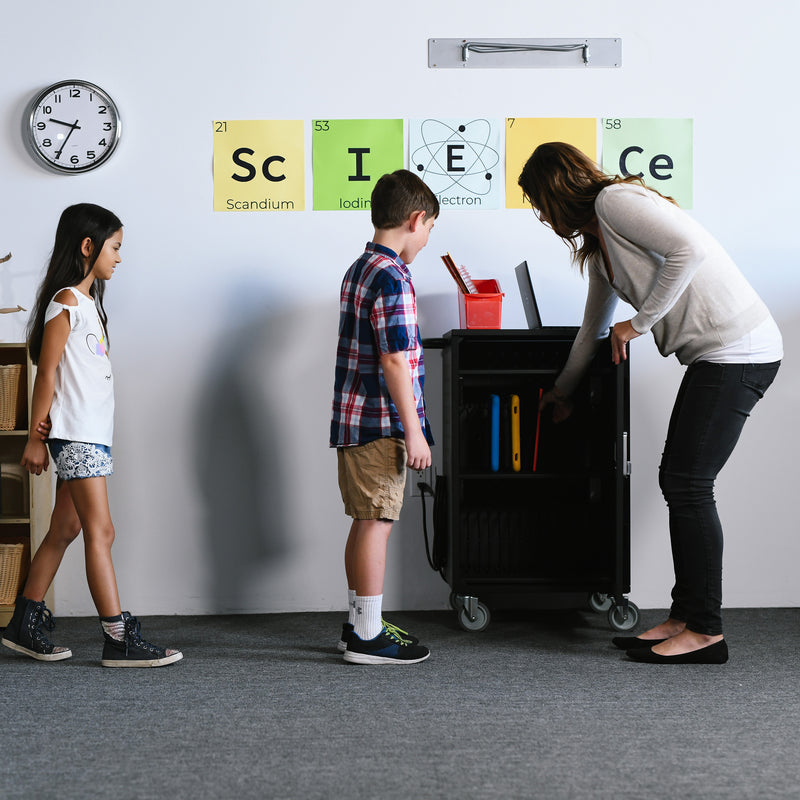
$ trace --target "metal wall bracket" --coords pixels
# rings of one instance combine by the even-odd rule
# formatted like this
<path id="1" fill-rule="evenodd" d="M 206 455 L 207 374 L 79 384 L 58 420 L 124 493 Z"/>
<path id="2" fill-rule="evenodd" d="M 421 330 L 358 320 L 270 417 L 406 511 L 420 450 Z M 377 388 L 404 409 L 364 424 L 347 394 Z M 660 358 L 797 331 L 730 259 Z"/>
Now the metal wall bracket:
<path id="1" fill-rule="evenodd" d="M 441 38 L 428 40 L 428 68 L 559 68 L 620 67 L 622 63 L 622 38 L 526 39 L 482 39 Z"/>

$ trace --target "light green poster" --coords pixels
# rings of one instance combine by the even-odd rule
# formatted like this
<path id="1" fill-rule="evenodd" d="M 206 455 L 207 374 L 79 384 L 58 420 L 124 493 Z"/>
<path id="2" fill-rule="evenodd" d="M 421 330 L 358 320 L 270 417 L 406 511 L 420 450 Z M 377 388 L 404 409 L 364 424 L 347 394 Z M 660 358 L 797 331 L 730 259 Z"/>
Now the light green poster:
<path id="1" fill-rule="evenodd" d="M 683 208 L 690 209 L 693 204 L 693 119 L 654 119 L 640 118 L 632 119 L 604 118 L 602 122 L 603 130 L 602 167 L 605 172 L 612 174 L 640 176 L 645 184 L 665 195 L 670 196 Z"/>
<path id="2" fill-rule="evenodd" d="M 313 209 L 321 210 L 369 209 L 371 192 L 376 182 L 383 174 L 404 168 L 403 119 L 353 120 L 327 120 L 317 119 L 312 121 Z"/>

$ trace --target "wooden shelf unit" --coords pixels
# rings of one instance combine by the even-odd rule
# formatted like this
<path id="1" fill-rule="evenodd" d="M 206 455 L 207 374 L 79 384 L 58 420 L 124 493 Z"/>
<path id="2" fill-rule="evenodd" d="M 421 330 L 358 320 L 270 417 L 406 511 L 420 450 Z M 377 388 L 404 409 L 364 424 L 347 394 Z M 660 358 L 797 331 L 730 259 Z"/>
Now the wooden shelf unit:
<path id="1" fill-rule="evenodd" d="M 53 475 L 52 468 L 40 476 L 32 476 L 23 471 L 19 465 L 27 441 L 35 367 L 30 360 L 26 344 L 0 342 L 0 365 L 18 364 L 22 366 L 20 378 L 21 390 L 26 401 L 13 430 L 0 430 L 0 464 L 6 468 L 3 484 L 6 494 L 0 493 L 0 544 L 25 544 L 24 567 L 26 574 L 31 557 L 48 530 L 54 496 Z M 10 619 L 14 609 L 13 605 L 0 605 L 0 628 L 5 627 Z M 11 496 L 10 490 L 22 483 L 22 504 L 18 496 Z M 53 607 L 52 587 L 46 599 L 48 606 Z"/>

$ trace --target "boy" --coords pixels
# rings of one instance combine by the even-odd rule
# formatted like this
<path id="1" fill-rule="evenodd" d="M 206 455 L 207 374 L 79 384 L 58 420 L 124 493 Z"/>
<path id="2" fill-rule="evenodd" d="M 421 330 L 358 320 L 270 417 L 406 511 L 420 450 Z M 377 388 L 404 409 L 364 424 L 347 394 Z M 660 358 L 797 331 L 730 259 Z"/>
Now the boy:
<path id="1" fill-rule="evenodd" d="M 408 266 L 426 243 L 440 208 L 437 199 L 423 181 L 405 169 L 380 177 L 371 195 L 371 216 L 376 233 L 363 254 L 348 270 L 342 282 L 339 331 L 330 445 L 337 448 L 339 481 L 346 514 L 353 519 L 345 550 L 345 567 L 348 584 L 349 622 L 345 623 L 340 647 L 347 662 L 363 664 L 408 664 L 422 662 L 430 652 L 407 633 L 383 621 L 381 612 L 386 550 L 392 522 L 400 517 L 407 468 L 423 469 L 431 465 L 431 436 L 423 398 L 424 368 L 414 291 Z"/>

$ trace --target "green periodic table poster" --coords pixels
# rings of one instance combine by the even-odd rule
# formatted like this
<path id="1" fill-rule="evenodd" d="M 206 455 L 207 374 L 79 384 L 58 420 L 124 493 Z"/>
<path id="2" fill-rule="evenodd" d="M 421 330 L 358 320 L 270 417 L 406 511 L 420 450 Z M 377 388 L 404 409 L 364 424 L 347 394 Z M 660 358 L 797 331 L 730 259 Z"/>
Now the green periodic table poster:
<path id="1" fill-rule="evenodd" d="M 404 167 L 403 119 L 351 120 L 332 120 L 316 119 L 312 121 L 313 209 L 321 210 L 369 209 L 371 193 L 375 183 L 382 175 Z"/>
<path id="2" fill-rule="evenodd" d="M 670 196 L 683 208 L 691 210 L 693 203 L 693 119 L 603 118 L 602 123 L 603 149 L 602 169 L 609 174 L 639 175 L 645 184 L 665 195 Z"/>

